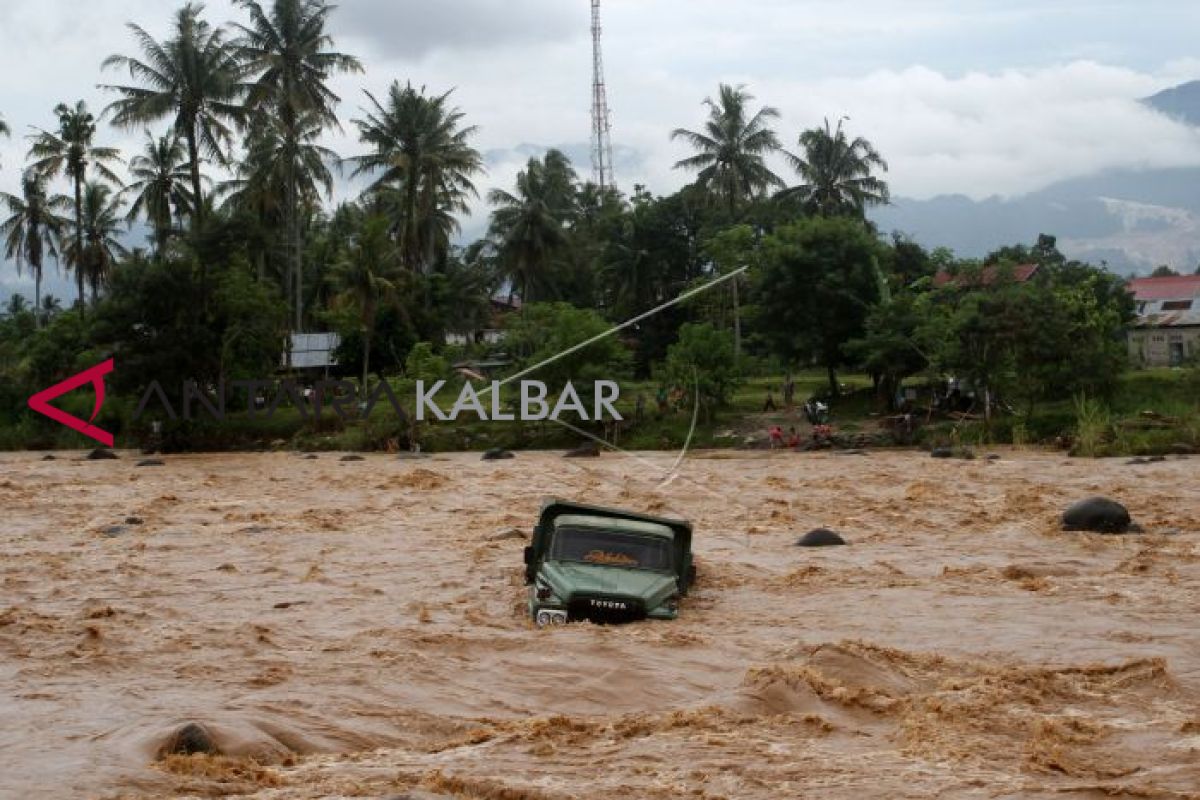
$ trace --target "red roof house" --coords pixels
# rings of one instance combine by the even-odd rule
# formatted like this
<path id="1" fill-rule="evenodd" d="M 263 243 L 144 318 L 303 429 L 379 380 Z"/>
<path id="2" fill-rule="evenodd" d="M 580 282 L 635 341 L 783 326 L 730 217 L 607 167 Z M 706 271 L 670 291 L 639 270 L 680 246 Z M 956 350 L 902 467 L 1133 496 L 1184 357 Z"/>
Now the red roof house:
<path id="1" fill-rule="evenodd" d="M 940 288 L 952 283 L 957 286 L 963 286 L 967 284 L 968 274 L 953 274 L 940 270 L 933 278 L 933 286 Z M 1011 271 L 1012 280 L 1017 283 L 1025 283 L 1034 277 L 1040 268 L 1038 264 L 1024 264 L 1013 267 Z M 1002 271 L 997 265 L 985 266 L 978 274 L 978 279 L 969 281 L 982 286 L 989 286 L 996 282 Z"/>

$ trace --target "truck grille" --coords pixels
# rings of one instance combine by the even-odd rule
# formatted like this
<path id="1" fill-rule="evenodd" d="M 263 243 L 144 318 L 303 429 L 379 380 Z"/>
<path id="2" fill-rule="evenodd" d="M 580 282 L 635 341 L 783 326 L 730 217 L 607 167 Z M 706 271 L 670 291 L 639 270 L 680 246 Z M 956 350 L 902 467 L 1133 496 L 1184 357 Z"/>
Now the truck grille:
<path id="1" fill-rule="evenodd" d="M 597 624 L 620 624 L 644 619 L 647 614 L 641 599 L 625 597 L 612 597 L 597 595 L 576 595 L 568 605 L 568 616 L 571 621 L 588 620 Z"/>

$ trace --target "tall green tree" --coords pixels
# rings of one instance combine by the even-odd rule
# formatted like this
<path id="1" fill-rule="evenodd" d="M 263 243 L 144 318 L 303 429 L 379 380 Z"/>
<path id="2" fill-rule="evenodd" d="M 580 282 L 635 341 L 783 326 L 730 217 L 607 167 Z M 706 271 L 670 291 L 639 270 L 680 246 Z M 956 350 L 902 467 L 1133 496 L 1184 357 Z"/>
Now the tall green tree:
<path id="1" fill-rule="evenodd" d="M 496 244 L 501 267 L 511 287 L 518 289 L 523 304 L 559 298 L 553 279 L 553 263 L 568 239 L 564 226 L 571 212 L 572 190 L 575 174 L 565 156 L 560 151 L 550 150 L 542 159 L 532 158 L 517 176 L 515 192 L 494 188 L 488 195 L 489 203 L 496 207 L 491 216 L 490 232 Z"/>
<path id="2" fill-rule="evenodd" d="M 822 126 L 803 131 L 799 136 L 800 154 L 785 153 L 785 157 L 803 182 L 780 193 L 781 198 L 797 197 L 809 213 L 824 216 L 852 216 L 863 217 L 868 206 L 888 204 L 890 196 L 887 184 L 875 175 L 877 171 L 887 172 L 887 163 L 869 141 L 861 137 L 849 139 L 843 127 L 844 117 L 833 130 L 827 118 Z"/>
<path id="3" fill-rule="evenodd" d="M 134 195 L 126 219 L 130 222 L 144 216 L 152 227 L 156 256 L 162 258 L 168 239 L 175 229 L 175 220 L 190 216 L 192 212 L 193 196 L 189 188 L 190 175 L 182 141 L 174 134 L 156 138 L 147 131 L 143 152 L 131 159 L 129 170 L 131 181 L 121 193 Z"/>
<path id="4" fill-rule="evenodd" d="M 171 35 L 160 43 L 135 23 L 127 23 L 141 51 L 141 58 L 115 54 L 104 60 L 103 68 L 124 68 L 138 85 L 101 85 L 121 96 L 107 107 L 115 125 L 136 130 L 159 120 L 171 119 L 173 131 L 186 143 L 193 201 L 191 209 L 193 225 L 202 220 L 205 209 L 200 163 L 208 157 L 223 165 L 227 163 L 227 151 L 232 141 L 232 125 L 245 117 L 241 100 L 244 94 L 237 51 L 229 41 L 223 29 L 214 27 L 202 18 L 203 4 L 189 2 L 176 12 Z"/>
<path id="5" fill-rule="evenodd" d="M 705 98 L 704 103 L 710 114 L 702 130 L 674 129 L 671 139 L 682 139 L 697 151 L 695 155 L 677 162 L 674 168 L 696 171 L 698 184 L 713 193 L 732 214 L 745 202 L 783 184 L 782 180 L 766 166 L 766 157 L 779 150 L 781 146 L 776 134 L 768 125 L 780 116 L 777 109 L 767 105 L 750 114 L 749 105 L 754 98 L 744 87 L 721 84 L 716 98 Z"/>
<path id="6" fill-rule="evenodd" d="M 82 252 L 84 248 L 83 190 L 88 178 L 89 168 L 102 178 L 119 186 L 120 180 L 107 164 L 121 161 L 117 148 L 94 146 L 93 141 L 96 130 L 95 118 L 87 109 L 86 103 L 80 99 L 73 108 L 61 103 L 53 110 L 59 121 L 58 133 L 40 130 L 32 136 L 29 157 L 34 160 L 31 169 L 45 176 L 63 175 L 71 182 L 74 194 L 75 251 Z M 84 290 L 85 276 L 76 270 L 79 308 L 85 305 Z"/>
<path id="7" fill-rule="evenodd" d="M 98 182 L 90 182 L 85 186 L 82 198 L 82 210 L 83 236 L 81 249 L 73 242 L 67 247 L 65 255 L 77 274 L 85 276 L 91 289 L 93 305 L 97 302 L 101 285 L 107 284 L 114 266 L 120 258 L 129 254 L 119 239 L 124 227 L 120 196 L 106 185 Z"/>
<path id="8" fill-rule="evenodd" d="M 0 224 L 0 237 L 4 238 L 5 256 L 15 261 L 19 274 L 23 267 L 28 267 L 34 278 L 35 286 L 34 307 L 38 314 L 39 324 L 42 317 L 40 312 L 42 304 L 41 288 L 46 256 L 57 258 L 61 245 L 61 238 L 69 225 L 68 220 L 58 212 L 69 208 L 69 200 L 61 196 L 50 198 L 47 193 L 48 177 L 30 169 L 23 175 L 21 196 L 0 192 L 0 200 L 11 215 Z"/>
<path id="9" fill-rule="evenodd" d="M 401 279 L 402 254 L 390 237 L 388 219 L 376 216 L 366 219 L 333 271 L 333 279 L 340 292 L 338 300 L 354 308 L 358 315 L 363 349 L 362 390 L 366 389 L 369 372 L 371 344 L 380 303 L 394 295 Z"/>
<path id="10" fill-rule="evenodd" d="M 845 344 L 862 336 L 869 311 L 880 300 L 879 261 L 881 246 L 861 220 L 817 217 L 784 226 L 763 240 L 757 302 L 764 336 L 778 355 L 791 362 L 814 360 L 826 367 L 831 395 L 838 395 L 837 371 L 846 361 Z"/>
<path id="11" fill-rule="evenodd" d="M 257 116 L 252 122 L 246 140 L 244 157 L 238 165 L 236 177 L 223 185 L 222 190 L 230 194 L 227 202 L 254 214 L 265 229 L 272 229 L 278 221 L 287 232 L 285 267 L 280 283 L 292 306 L 294 330 L 302 329 L 304 302 L 303 259 L 300 254 L 304 240 L 303 225 L 319 208 L 322 195 L 328 196 L 332 190 L 333 178 L 330 165 L 337 161 L 337 154 L 317 143 L 326 126 L 316 112 L 305 112 L 296 122 L 290 134 L 264 116 Z"/>
<path id="12" fill-rule="evenodd" d="M 4 136 L 6 138 L 10 135 L 11 131 L 8 125 L 2 117 L 0 117 L 0 136 Z"/>
<path id="13" fill-rule="evenodd" d="M 274 130 L 261 130 L 256 145 L 260 158 L 273 163 L 279 171 L 285 194 L 284 214 L 287 229 L 288 271 L 294 293 L 295 327 L 301 330 L 303 315 L 303 249 L 300 206 L 315 185 L 331 186 L 326 166 L 313 156 L 333 157 L 331 152 L 317 147 L 315 141 L 326 127 L 338 127 L 335 109 L 340 100 L 328 87 L 328 79 L 335 74 L 364 71 L 355 57 L 332 50 L 334 43 L 326 31 L 328 18 L 334 7 L 321 0 L 273 0 L 268 11 L 255 0 L 240 0 L 239 5 L 250 13 L 250 25 L 238 25 L 237 49 L 250 74 L 255 76 L 247 97 L 247 106 L 261 116 L 260 124 Z M 270 145 L 274 154 L 261 152 Z"/>
<path id="14" fill-rule="evenodd" d="M 372 175 L 375 179 L 367 191 L 384 197 L 395 213 L 394 231 L 405 267 L 414 272 L 425 271 L 448 248 L 450 237 L 458 228 L 454 215 L 468 210 L 467 201 L 477 193 L 472 178 L 483 169 L 482 156 L 468 143 L 477 130 L 475 126 L 463 126 L 463 112 L 449 104 L 451 92 L 431 97 L 407 84 L 392 83 L 382 103 L 367 91 L 371 105 L 362 118 L 353 120 L 362 143 L 372 147 L 370 152 L 347 160 L 354 165 L 353 175 Z"/>

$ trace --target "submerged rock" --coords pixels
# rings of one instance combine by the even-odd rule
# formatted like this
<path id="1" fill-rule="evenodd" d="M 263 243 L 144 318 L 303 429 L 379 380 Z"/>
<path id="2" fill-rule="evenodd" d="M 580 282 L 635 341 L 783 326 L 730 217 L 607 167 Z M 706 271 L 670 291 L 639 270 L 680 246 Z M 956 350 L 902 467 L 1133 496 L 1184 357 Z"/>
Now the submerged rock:
<path id="1" fill-rule="evenodd" d="M 365 459 L 361 456 L 353 454 L 349 454 L 341 457 L 340 460 L 342 462 L 360 462 Z"/>
<path id="2" fill-rule="evenodd" d="M 481 460 L 485 461 L 511 459 L 516 456 L 510 451 L 500 448 L 494 448 L 486 451 L 482 456 Z"/>
<path id="3" fill-rule="evenodd" d="M 211 733 L 202 723 L 187 723 L 175 731 L 171 735 L 159 750 L 159 758 L 171 755 L 190 755 L 197 754 L 220 755 L 221 752 Z"/>
<path id="4" fill-rule="evenodd" d="M 1104 497 L 1093 497 L 1074 503 L 1064 513 L 1062 519 L 1063 530 L 1074 531 L 1086 531 L 1104 533 L 1123 533 L 1131 529 L 1131 518 L 1129 512 L 1122 504 Z"/>
<path id="5" fill-rule="evenodd" d="M 594 442 L 586 442 L 578 447 L 565 453 L 564 457 L 568 458 L 591 457 L 599 457 L 600 453 L 600 449 L 598 444 Z"/>
<path id="6" fill-rule="evenodd" d="M 421 452 L 402 452 L 397 455 L 397 460 L 421 460 L 430 458 L 429 454 Z"/>
<path id="7" fill-rule="evenodd" d="M 846 545 L 847 543 L 840 535 L 833 531 L 825 528 L 819 528 L 810 531 L 796 541 L 796 546 L 803 547 L 817 547 Z"/>
<path id="8" fill-rule="evenodd" d="M 165 462 L 160 459 L 142 459 L 136 463 L 135 467 L 154 467 L 165 466 Z"/>
<path id="9" fill-rule="evenodd" d="M 118 459 L 117 454 L 110 449 L 104 448 L 95 448 L 85 456 L 85 460 L 114 460 Z"/>
<path id="10" fill-rule="evenodd" d="M 930 454 L 932 458 L 945 459 L 958 458 L 967 460 L 971 460 L 975 458 L 974 452 L 968 448 L 956 448 L 944 447 L 935 447 Z"/>
<path id="11" fill-rule="evenodd" d="M 47 454 L 42 457 L 41 461 L 53 461 L 58 459 L 52 454 Z"/>
<path id="12" fill-rule="evenodd" d="M 305 454 L 301 457 L 306 460 L 315 460 L 319 457 L 315 454 L 309 453 L 310 454 Z"/>

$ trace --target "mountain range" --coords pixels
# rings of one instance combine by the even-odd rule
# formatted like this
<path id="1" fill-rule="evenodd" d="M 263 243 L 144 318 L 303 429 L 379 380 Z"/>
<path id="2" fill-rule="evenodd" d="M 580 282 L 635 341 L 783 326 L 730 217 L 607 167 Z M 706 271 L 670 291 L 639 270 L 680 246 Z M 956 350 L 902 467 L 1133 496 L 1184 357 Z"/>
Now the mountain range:
<path id="1" fill-rule="evenodd" d="M 981 257 L 1003 245 L 1034 242 L 1039 232 L 1057 235 L 1060 249 L 1070 257 L 1107 265 L 1116 272 L 1146 274 L 1162 263 L 1190 273 L 1200 262 L 1200 168 L 1114 170 L 1055 183 L 1043 189 L 1019 197 L 975 200 L 962 195 L 944 195 L 925 200 L 895 198 L 890 206 L 874 210 L 870 216 L 882 231 L 900 231 L 928 247 L 947 246 L 964 257 Z M 1200 127 L 1200 81 L 1192 81 L 1143 99 L 1144 104 L 1183 123 Z"/>

